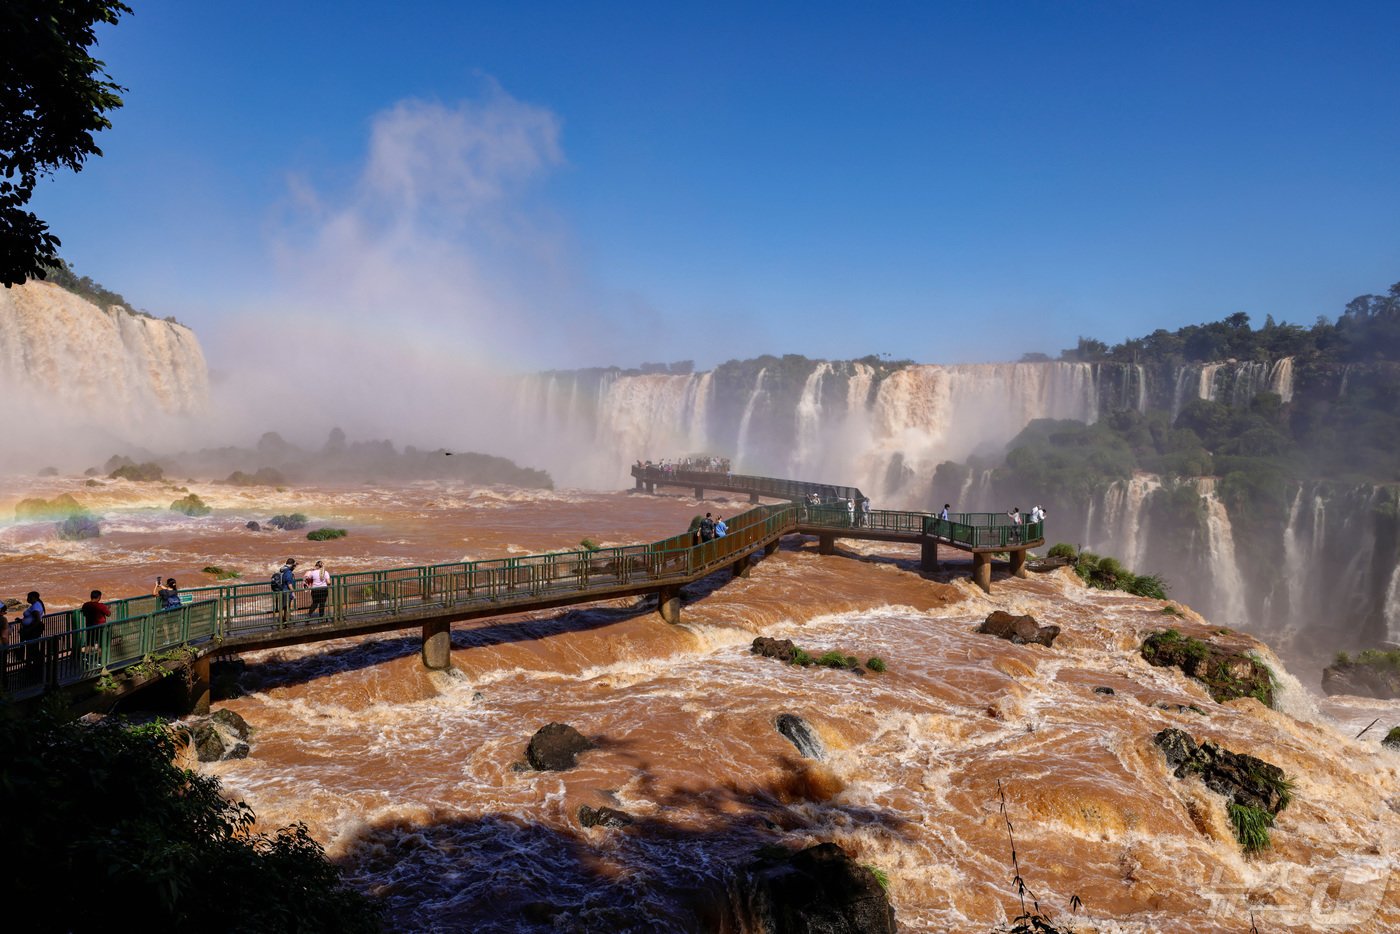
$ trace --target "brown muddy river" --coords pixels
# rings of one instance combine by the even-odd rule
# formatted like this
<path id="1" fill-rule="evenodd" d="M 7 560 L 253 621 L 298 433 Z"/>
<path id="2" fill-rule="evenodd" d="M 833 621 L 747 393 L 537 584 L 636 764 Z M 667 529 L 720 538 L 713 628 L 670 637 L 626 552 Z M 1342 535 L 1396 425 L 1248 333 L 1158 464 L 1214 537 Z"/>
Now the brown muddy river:
<path id="1" fill-rule="evenodd" d="M 724 889 L 732 871 L 761 847 L 834 841 L 887 876 L 901 931 L 989 931 L 1020 913 L 997 786 L 1004 786 L 1022 873 L 1046 914 L 1088 932 L 1161 932 L 1323 931 L 1388 931 L 1400 928 L 1400 754 L 1379 748 L 1377 729 L 1360 741 L 1349 738 L 1375 715 L 1400 724 L 1400 706 L 1365 700 L 1319 701 L 1280 668 L 1280 712 L 1248 699 L 1221 704 L 1176 670 L 1151 668 L 1135 652 L 1145 634 L 1165 626 L 1160 602 L 1083 589 L 1069 571 L 996 582 L 991 598 L 969 586 L 962 566 L 921 576 L 913 548 L 843 542 L 830 558 L 795 536 L 739 581 L 719 575 L 689 587 L 679 627 L 630 601 L 457 625 L 450 674 L 422 670 L 416 631 L 248 655 L 244 696 L 223 701 L 254 728 L 250 758 L 202 766 L 254 807 L 264 828 L 304 820 L 354 884 L 386 901 L 390 931 L 733 931 Z M 76 604 L 95 586 L 114 596 L 147 591 L 156 575 L 177 577 L 185 587 L 212 582 L 200 569 L 213 564 L 261 581 L 286 557 L 324 561 L 332 571 L 440 562 L 573 548 L 585 536 L 609 545 L 653 540 L 683 529 L 696 512 L 739 513 L 744 502 L 608 493 L 481 490 L 442 485 L 244 490 L 188 483 L 216 512 L 190 520 L 164 509 L 180 493 L 156 484 L 31 479 L 0 484 L 0 517 L 21 497 L 70 492 L 103 518 L 104 536 L 85 542 L 58 542 L 51 523 L 0 524 L 0 597 L 40 589 L 53 610 Z M 1293 804 L 1279 815 L 1271 849 L 1247 859 L 1232 836 L 1222 797 L 1172 775 L 1151 737 L 1170 725 L 1280 765 L 1296 783 Z M 516 771 L 530 736 L 548 722 L 569 723 L 599 743 L 568 773 Z M 888 663 L 884 674 L 793 667 L 748 653 L 757 634 L 792 639 L 814 655 L 831 649 Z M 1029 613 L 1064 630 L 1052 648 L 1015 645 L 972 631 L 993 608 Z M 300 532 L 248 532 L 244 523 L 296 510 L 351 533 L 347 539 L 313 544 Z M 804 717 L 822 742 L 822 758 L 805 758 L 773 725 L 784 712 Z M 615 806 L 636 818 L 629 828 L 580 827 L 579 806 Z M 1185 633 L 1220 639 L 1203 619 L 1174 623 Z M 1199 706 L 1206 714 L 1157 708 L 1158 702 Z"/>

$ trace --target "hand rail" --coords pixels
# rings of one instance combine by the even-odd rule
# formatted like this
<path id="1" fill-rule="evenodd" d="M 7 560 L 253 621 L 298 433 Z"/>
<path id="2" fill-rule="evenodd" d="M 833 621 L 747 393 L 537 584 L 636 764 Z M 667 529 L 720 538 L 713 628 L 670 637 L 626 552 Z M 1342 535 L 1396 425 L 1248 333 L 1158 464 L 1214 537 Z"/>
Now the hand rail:
<path id="1" fill-rule="evenodd" d="M 732 517 L 725 536 L 701 543 L 693 530 L 648 544 L 333 574 L 322 614 L 313 618 L 309 590 L 272 591 L 268 582 L 225 583 L 181 591 L 191 601 L 177 609 L 160 610 L 150 595 L 109 601 L 114 616 L 103 626 L 86 628 L 77 609 L 45 615 L 45 627 L 55 626 L 54 634 L 6 647 L 0 655 L 0 694 L 14 697 L 128 668 L 151 656 L 181 646 L 200 646 L 219 640 L 297 630 L 332 631 L 375 619 L 416 618 L 452 608 L 498 608 L 503 612 L 547 598 L 578 595 L 578 603 L 618 590 L 693 581 L 744 558 L 759 546 L 798 529 L 867 530 L 910 535 L 967 548 L 1005 547 L 1043 539 L 1043 522 L 1016 526 L 1002 513 L 963 513 L 946 520 L 927 513 L 890 510 L 855 511 L 845 504 L 810 505 L 799 502 L 756 506 Z M 856 488 L 774 481 L 804 487 L 851 490 Z"/>

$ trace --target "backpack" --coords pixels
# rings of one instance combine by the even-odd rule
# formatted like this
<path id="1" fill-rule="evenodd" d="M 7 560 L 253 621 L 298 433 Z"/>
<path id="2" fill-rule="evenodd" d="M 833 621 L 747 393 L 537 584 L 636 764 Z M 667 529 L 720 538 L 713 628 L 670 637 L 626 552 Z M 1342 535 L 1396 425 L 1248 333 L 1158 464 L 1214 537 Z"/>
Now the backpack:
<path id="1" fill-rule="evenodd" d="M 282 571 L 280 568 L 272 574 L 270 582 L 271 590 L 275 592 L 279 592 L 283 590 L 284 583 Z"/>
<path id="2" fill-rule="evenodd" d="M 700 528 L 702 539 L 709 540 L 713 537 L 715 530 L 715 523 L 711 518 L 707 517 L 702 520 Z"/>

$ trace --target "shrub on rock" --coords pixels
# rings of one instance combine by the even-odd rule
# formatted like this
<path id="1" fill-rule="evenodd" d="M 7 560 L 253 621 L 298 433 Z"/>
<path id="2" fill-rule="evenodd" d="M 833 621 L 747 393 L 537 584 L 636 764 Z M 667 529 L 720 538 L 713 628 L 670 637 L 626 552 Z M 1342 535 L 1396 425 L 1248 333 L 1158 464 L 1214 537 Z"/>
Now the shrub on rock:
<path id="1" fill-rule="evenodd" d="M 170 511 L 178 512 L 190 517 L 199 517 L 208 515 L 212 513 L 212 508 L 205 504 L 197 494 L 191 493 L 186 496 L 171 503 Z"/>

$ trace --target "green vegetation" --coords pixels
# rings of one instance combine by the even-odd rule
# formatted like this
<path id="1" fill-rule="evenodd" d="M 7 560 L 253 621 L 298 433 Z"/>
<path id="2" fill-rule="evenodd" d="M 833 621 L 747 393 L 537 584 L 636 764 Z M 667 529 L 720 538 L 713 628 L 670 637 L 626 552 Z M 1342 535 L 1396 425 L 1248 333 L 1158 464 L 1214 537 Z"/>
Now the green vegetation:
<path id="1" fill-rule="evenodd" d="M 872 657 L 866 661 L 866 668 L 872 671 L 879 673 L 887 671 L 887 664 L 880 657 Z"/>
<path id="2" fill-rule="evenodd" d="M 342 538 L 348 536 L 348 531 L 344 529 L 326 527 L 314 530 L 306 535 L 307 539 L 313 541 L 324 541 Z"/>
<path id="3" fill-rule="evenodd" d="M 1119 590 L 1139 596 L 1155 599 L 1166 599 L 1168 584 L 1157 574 L 1138 575 L 1123 567 L 1117 559 L 1084 551 L 1076 555 L 1071 547 L 1062 543 L 1051 548 L 1051 556 L 1071 558 L 1075 560 L 1074 568 L 1079 577 L 1095 589 Z"/>
<path id="4" fill-rule="evenodd" d="M 601 551 L 601 545 L 595 540 L 591 538 L 584 538 L 579 543 L 581 550 L 589 552 Z"/>
<path id="5" fill-rule="evenodd" d="M 1400 670 L 1400 649 L 1390 650 L 1367 649 L 1357 653 L 1354 659 L 1347 658 L 1345 653 L 1339 653 L 1337 660 L 1339 664 L 1352 664 L 1368 666 L 1378 668 Z"/>
<path id="6" fill-rule="evenodd" d="M 791 663 L 803 667 L 808 667 L 816 663 L 813 657 L 806 651 L 798 647 L 794 649 L 794 654 Z"/>
<path id="7" fill-rule="evenodd" d="M 1230 802 L 1228 806 L 1228 813 L 1236 839 L 1247 854 L 1254 854 L 1271 847 L 1269 830 L 1274 824 L 1274 815 L 1264 809 Z"/>
<path id="8" fill-rule="evenodd" d="M 1066 543 L 1057 543 L 1050 548 L 1046 557 L 1055 558 L 1067 558 L 1072 559 L 1076 557 L 1077 553 L 1077 549 L 1073 546 Z"/>
<path id="9" fill-rule="evenodd" d="M 208 574 L 213 576 L 218 580 L 226 580 L 237 579 L 241 577 L 241 573 L 236 570 L 225 569 L 218 566 L 206 566 L 202 569 L 202 573 Z"/>
<path id="10" fill-rule="evenodd" d="M 888 891 L 890 882 L 888 874 L 880 868 L 871 864 L 864 864 L 864 868 L 870 871 L 883 890 Z"/>
<path id="11" fill-rule="evenodd" d="M 1393 746 L 1400 745 L 1400 727 L 1392 727 L 1387 733 L 1382 743 L 1387 746 Z"/>
<path id="12" fill-rule="evenodd" d="M 1279 685 L 1270 667 L 1256 657 L 1226 651 L 1201 640 L 1184 636 L 1174 628 L 1149 634 L 1140 647 L 1141 656 L 1152 665 L 1161 667 L 1174 666 L 1205 685 L 1214 700 L 1222 702 L 1246 696 L 1253 697 L 1265 706 L 1272 708 Z"/>
<path id="13" fill-rule="evenodd" d="M 275 516 L 266 523 L 273 528 L 289 531 L 299 530 L 305 527 L 309 520 L 305 514 L 295 513 L 291 514 L 283 514 Z"/>
<path id="14" fill-rule="evenodd" d="M 298 824 L 267 833 L 253 831 L 254 813 L 246 803 L 223 798 L 218 779 L 172 765 L 177 742 L 161 723 L 134 727 L 112 718 L 90 725 L 64 719 L 52 708 L 23 717 L 0 718 L 0 761 L 5 762 L 5 780 L 0 783 L 0 812 L 4 812 L 8 883 L 42 913 L 43 930 L 90 931 L 112 927 L 114 906 L 139 906 L 140 924 L 154 930 L 177 930 L 209 922 L 224 931 L 370 932 L 379 929 L 379 906 L 346 885 L 304 825 Z M 75 897 L 75 880 L 81 880 L 80 897 Z"/>
<path id="15" fill-rule="evenodd" d="M 99 24 L 114 24 L 132 9 L 117 0 L 93 0 L 56 6 L 46 0 L 7 0 L 0 31 L 0 60 L 3 64 L 5 93 L 0 96 L 0 230 L 4 231 L 5 248 L 0 253 L 0 284 L 7 288 L 31 278 L 44 278 L 48 268 L 57 264 L 60 241 L 33 212 L 25 210 L 40 179 L 64 168 L 78 173 L 89 157 L 103 155 L 93 136 L 112 125 L 106 115 L 124 105 L 119 93 L 124 91 L 105 70 L 105 63 L 89 54 L 97 42 L 95 28 Z"/>
<path id="16" fill-rule="evenodd" d="M 15 505 L 15 521 L 54 519 L 63 519 L 87 514 L 87 509 L 70 494 L 64 493 L 51 500 L 40 498 L 26 498 Z"/>
<path id="17" fill-rule="evenodd" d="M 198 495 L 191 493 L 183 498 L 173 501 L 169 507 L 171 511 L 178 512 L 190 517 L 199 517 L 208 515 L 212 513 L 212 507 L 206 505 Z"/>

